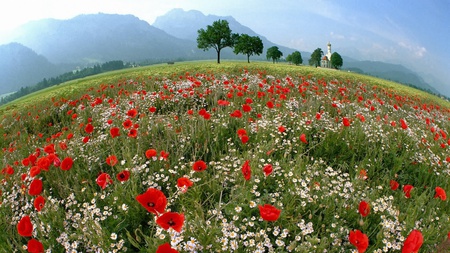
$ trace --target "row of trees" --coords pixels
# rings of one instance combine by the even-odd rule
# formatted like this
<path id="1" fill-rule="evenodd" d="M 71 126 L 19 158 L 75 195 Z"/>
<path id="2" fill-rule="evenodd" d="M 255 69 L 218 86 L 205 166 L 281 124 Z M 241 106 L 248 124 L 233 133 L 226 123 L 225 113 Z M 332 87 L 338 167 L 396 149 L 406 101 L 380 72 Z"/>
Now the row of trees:
<path id="1" fill-rule="evenodd" d="M 213 21 L 213 24 L 206 27 L 206 30 L 202 28 L 198 30 L 197 45 L 199 49 L 208 50 L 212 48 L 216 50 L 217 54 L 217 63 L 220 63 L 220 54 L 222 49 L 228 47 L 233 48 L 233 52 L 237 54 L 241 53 L 247 56 L 248 64 L 251 55 L 261 55 L 264 47 L 261 39 L 257 36 L 250 36 L 246 34 L 240 34 L 232 33 L 228 21 L 224 20 Z M 283 55 L 279 48 L 274 46 L 267 49 L 266 58 L 271 59 L 275 64 Z M 318 47 L 312 54 L 308 64 L 315 66 L 319 66 L 324 52 Z M 300 51 L 296 51 L 286 57 L 286 60 L 296 65 L 302 64 L 303 60 Z M 343 65 L 343 61 L 341 56 L 336 52 L 331 55 L 331 59 L 328 59 L 333 67 L 337 69 Z"/>

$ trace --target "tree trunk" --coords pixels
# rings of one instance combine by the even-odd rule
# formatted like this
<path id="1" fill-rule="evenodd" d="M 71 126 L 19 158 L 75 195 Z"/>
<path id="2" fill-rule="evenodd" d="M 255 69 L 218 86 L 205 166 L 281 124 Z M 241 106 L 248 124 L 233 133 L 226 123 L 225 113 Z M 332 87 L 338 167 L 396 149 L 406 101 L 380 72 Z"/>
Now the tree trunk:
<path id="1" fill-rule="evenodd" d="M 250 64 L 249 57 L 251 55 L 247 55 L 248 64 L 249 62 Z"/>
<path id="2" fill-rule="evenodd" d="M 220 50 L 217 50 L 217 63 L 220 64 Z"/>

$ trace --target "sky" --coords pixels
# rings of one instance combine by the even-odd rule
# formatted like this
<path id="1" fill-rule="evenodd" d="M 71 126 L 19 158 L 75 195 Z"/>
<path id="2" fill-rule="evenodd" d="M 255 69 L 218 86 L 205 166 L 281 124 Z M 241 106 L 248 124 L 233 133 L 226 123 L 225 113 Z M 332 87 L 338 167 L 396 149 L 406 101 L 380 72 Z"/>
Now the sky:
<path id="1" fill-rule="evenodd" d="M 232 16 L 239 22 L 275 43 L 302 51 L 310 52 L 319 47 L 326 51 L 326 43 L 331 42 L 332 50 L 346 56 L 360 60 L 374 60 L 403 65 L 418 73 L 428 82 L 440 91 L 450 94 L 450 49 L 447 45 L 450 41 L 450 0 L 379 0 L 375 1 L 351 0 L 328 1 L 324 0 L 228 0 L 224 1 L 204 0 L 38 0 L 15 0 L 9 2 L 0 9 L 0 40 L 10 31 L 27 22 L 46 18 L 69 19 L 81 14 L 104 13 L 131 14 L 152 24 L 158 16 L 162 16 L 174 8 L 181 8 L 185 10 L 197 10 L 206 15 Z"/>

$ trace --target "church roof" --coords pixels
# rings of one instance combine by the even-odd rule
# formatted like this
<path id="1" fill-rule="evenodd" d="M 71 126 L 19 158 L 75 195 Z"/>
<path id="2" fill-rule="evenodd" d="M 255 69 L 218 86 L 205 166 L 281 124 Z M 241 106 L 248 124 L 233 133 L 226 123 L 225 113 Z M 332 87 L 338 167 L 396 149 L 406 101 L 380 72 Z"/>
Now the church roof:
<path id="1" fill-rule="evenodd" d="M 328 61 L 328 57 L 327 56 L 323 56 L 322 60 L 324 60 Z"/>

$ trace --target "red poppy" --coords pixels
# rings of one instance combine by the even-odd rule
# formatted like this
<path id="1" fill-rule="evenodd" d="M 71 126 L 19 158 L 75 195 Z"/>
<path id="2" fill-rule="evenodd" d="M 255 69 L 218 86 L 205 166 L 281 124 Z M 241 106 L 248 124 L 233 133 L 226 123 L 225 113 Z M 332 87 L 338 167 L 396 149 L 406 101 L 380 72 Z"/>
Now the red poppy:
<path id="1" fill-rule="evenodd" d="M 118 160 L 116 156 L 115 155 L 111 155 L 106 158 L 106 163 L 111 166 L 113 166 L 117 164 Z"/>
<path id="2" fill-rule="evenodd" d="M 271 109 L 272 108 L 274 107 L 274 103 L 272 101 L 268 101 L 266 104 L 267 107 Z"/>
<path id="3" fill-rule="evenodd" d="M 350 120 L 346 117 L 344 117 L 342 121 L 344 126 L 346 127 L 350 126 Z"/>
<path id="4" fill-rule="evenodd" d="M 20 221 L 18 222 L 17 227 L 18 232 L 21 236 L 28 237 L 32 236 L 33 226 L 31 222 L 30 218 L 27 214 L 26 216 L 22 217 Z"/>
<path id="5" fill-rule="evenodd" d="M 175 212 L 166 212 L 157 218 L 156 223 L 161 227 L 167 231 L 170 227 L 171 228 L 180 233 L 185 219 L 184 214 L 180 214 Z"/>
<path id="6" fill-rule="evenodd" d="M 199 172 L 203 171 L 207 169 L 207 165 L 204 161 L 200 160 L 196 161 L 193 165 L 193 167 L 192 167 L 194 171 Z"/>
<path id="7" fill-rule="evenodd" d="M 411 196 L 410 194 L 412 189 L 415 188 L 411 185 L 404 185 L 403 188 L 403 192 L 405 193 L 405 197 L 408 198 L 412 197 Z"/>
<path id="8" fill-rule="evenodd" d="M 161 245 L 160 245 L 156 251 L 156 253 L 177 253 L 179 252 L 175 249 L 171 248 L 171 245 L 169 243 L 165 243 Z"/>
<path id="9" fill-rule="evenodd" d="M 136 199 L 147 211 L 156 214 L 163 213 L 166 207 L 167 203 L 167 199 L 163 192 L 157 189 L 153 188 L 149 188 L 146 192 L 142 194 L 137 196 Z"/>
<path id="10" fill-rule="evenodd" d="M 27 244 L 27 251 L 30 253 L 44 253 L 44 249 L 43 244 L 39 241 L 35 239 L 30 239 Z"/>
<path id="11" fill-rule="evenodd" d="M 84 129 L 86 133 L 91 134 L 92 133 L 94 129 L 93 125 L 89 123 L 89 124 L 86 125 L 85 129 Z"/>
<path id="12" fill-rule="evenodd" d="M 231 117 L 240 118 L 242 117 L 242 112 L 239 110 L 235 110 L 234 112 L 230 114 Z"/>
<path id="13" fill-rule="evenodd" d="M 390 186 L 392 190 L 397 190 L 399 186 L 399 183 L 398 182 L 394 180 L 390 180 Z"/>
<path id="14" fill-rule="evenodd" d="M 231 103 L 229 101 L 225 100 L 218 100 L 218 105 L 221 106 L 227 106 Z"/>
<path id="15" fill-rule="evenodd" d="M 148 109 L 149 111 L 149 112 L 153 113 L 156 112 L 156 107 L 153 106 Z"/>
<path id="16" fill-rule="evenodd" d="M 124 121 L 123 124 L 122 124 L 125 129 L 127 129 L 131 127 L 132 127 L 133 123 L 130 119 L 128 119 Z"/>
<path id="17" fill-rule="evenodd" d="M 109 174 L 105 173 L 102 173 L 97 177 L 96 182 L 102 189 L 105 189 L 108 184 L 112 184 L 113 182 Z"/>
<path id="18" fill-rule="evenodd" d="M 260 213 L 261 218 L 266 221 L 275 221 L 279 218 L 281 211 L 275 207 L 269 204 L 264 204 L 264 206 L 258 205 L 258 206 Z"/>
<path id="19" fill-rule="evenodd" d="M 359 205 L 359 209 L 358 209 L 360 214 L 361 214 L 362 217 L 366 217 L 370 212 L 370 207 L 369 203 L 368 203 L 365 201 L 361 201 Z"/>
<path id="20" fill-rule="evenodd" d="M 245 112 L 250 112 L 252 109 L 250 105 L 246 104 L 242 105 L 242 110 Z"/>
<path id="21" fill-rule="evenodd" d="M 278 131 L 281 133 L 285 132 L 286 128 L 285 127 L 281 125 L 281 126 L 278 127 Z"/>
<path id="22" fill-rule="evenodd" d="M 136 138 L 138 133 L 136 129 L 134 128 L 133 128 L 129 131 L 128 136 L 128 137 L 135 138 Z"/>
<path id="23" fill-rule="evenodd" d="M 44 148 L 44 152 L 48 153 L 46 154 L 51 154 L 55 153 L 55 151 L 54 144 L 50 144 L 45 147 Z"/>
<path id="24" fill-rule="evenodd" d="M 30 177 L 34 177 L 38 175 L 39 173 L 40 175 L 41 170 L 38 166 L 34 166 L 32 167 L 31 168 L 29 173 L 30 175 Z"/>
<path id="25" fill-rule="evenodd" d="M 243 165 L 241 170 L 244 177 L 246 181 L 250 180 L 251 176 L 251 169 L 249 163 L 251 161 L 247 160 Z"/>
<path id="26" fill-rule="evenodd" d="M 120 136 L 120 129 L 118 127 L 114 127 L 110 129 L 110 134 L 112 138 L 114 138 Z"/>
<path id="27" fill-rule="evenodd" d="M 136 117 L 138 113 L 136 109 L 134 108 L 129 110 L 128 109 L 127 116 L 128 116 L 132 118 Z"/>
<path id="28" fill-rule="evenodd" d="M 400 122 L 402 129 L 407 129 L 408 127 L 405 120 L 404 119 L 400 119 Z"/>
<path id="29" fill-rule="evenodd" d="M 29 195 L 34 196 L 38 195 L 42 192 L 43 186 L 43 184 L 41 180 L 39 179 L 35 179 L 30 183 L 28 193 Z"/>
<path id="30" fill-rule="evenodd" d="M 417 230 L 412 230 L 404 242 L 402 250 L 402 253 L 417 253 L 421 247 L 423 243 L 423 237 L 421 232 Z"/>
<path id="31" fill-rule="evenodd" d="M 303 132 L 300 136 L 300 139 L 303 143 L 308 144 L 307 139 L 306 141 L 306 136 Z"/>
<path id="32" fill-rule="evenodd" d="M 34 206 L 35 208 L 38 212 L 41 211 L 45 204 L 45 198 L 40 195 L 36 197 L 34 201 Z"/>
<path id="33" fill-rule="evenodd" d="M 435 190 L 436 194 L 435 194 L 434 198 L 439 198 L 444 201 L 446 200 L 446 193 L 444 189 L 440 187 L 436 187 Z"/>
<path id="34" fill-rule="evenodd" d="M 50 167 L 52 161 L 46 156 L 44 157 L 42 157 L 37 160 L 37 165 L 43 170 L 48 171 Z"/>
<path id="35" fill-rule="evenodd" d="M 249 137 L 246 135 L 242 135 L 241 137 L 240 135 L 240 139 L 242 143 L 242 144 L 246 144 L 249 140 Z"/>
<path id="36" fill-rule="evenodd" d="M 240 138 L 241 137 L 245 135 L 247 135 L 247 131 L 244 129 L 242 128 L 237 130 L 237 134 Z"/>
<path id="37" fill-rule="evenodd" d="M 167 160 L 169 155 L 169 153 L 168 153 L 163 150 L 164 151 L 160 151 L 160 160 Z"/>
<path id="38" fill-rule="evenodd" d="M 119 172 L 116 177 L 120 182 L 124 182 L 128 180 L 130 175 L 130 172 L 128 170 L 124 170 L 120 172 Z"/>
<path id="39" fill-rule="evenodd" d="M 154 149 L 148 149 L 145 153 L 145 154 L 147 158 L 147 159 L 154 158 L 156 161 L 157 157 L 157 151 Z"/>
<path id="40" fill-rule="evenodd" d="M 263 167 L 263 171 L 266 177 L 270 175 L 273 171 L 273 166 L 270 164 L 268 164 Z"/>
<path id="41" fill-rule="evenodd" d="M 350 231 L 349 238 L 350 243 L 356 247 L 359 253 L 363 253 L 367 250 L 369 243 L 369 241 L 367 235 L 358 230 L 353 230 L 355 231 Z"/>
<path id="42" fill-rule="evenodd" d="M 182 189 L 183 192 L 186 192 L 188 188 L 192 186 L 193 184 L 193 183 L 189 178 L 185 177 L 182 177 L 177 180 L 177 186 Z"/>
<path id="43" fill-rule="evenodd" d="M 61 163 L 61 167 L 59 167 L 63 170 L 70 170 L 72 168 L 73 164 L 73 159 L 70 157 L 66 157 Z"/>

